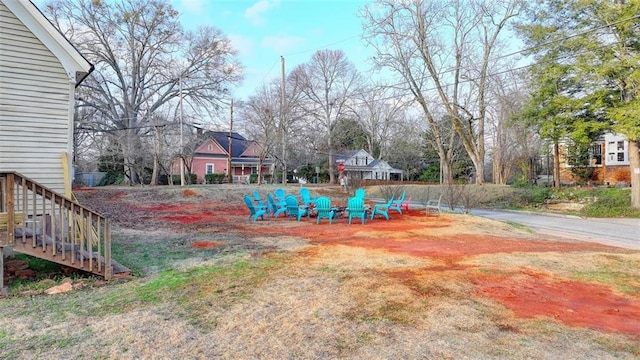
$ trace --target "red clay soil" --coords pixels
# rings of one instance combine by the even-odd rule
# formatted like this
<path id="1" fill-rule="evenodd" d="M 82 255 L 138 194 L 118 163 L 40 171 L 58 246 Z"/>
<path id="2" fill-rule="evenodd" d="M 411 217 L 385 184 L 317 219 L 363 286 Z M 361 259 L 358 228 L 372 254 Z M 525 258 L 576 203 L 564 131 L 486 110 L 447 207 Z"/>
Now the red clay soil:
<path id="1" fill-rule="evenodd" d="M 344 218 L 330 226 L 325 219 L 319 226 L 313 220 L 298 226 L 242 226 L 242 231 L 264 235 L 286 235 L 306 238 L 315 244 L 355 246 L 370 249 L 383 249 L 393 253 L 404 254 L 444 261 L 445 265 L 424 269 L 431 273 L 457 270 L 464 271 L 473 267 L 456 263 L 477 255 L 502 253 L 611 251 L 612 247 L 586 242 L 566 242 L 524 239 L 511 239 L 499 236 L 467 234 L 441 235 L 438 230 L 454 226 L 452 218 L 444 216 L 436 217 L 426 217 L 421 213 L 411 213 L 401 217 L 397 216 L 389 221 L 376 219 L 363 226 L 358 220 L 349 226 Z M 569 326 L 584 327 L 604 331 L 640 336 L 640 297 L 625 296 L 614 293 L 609 287 L 578 281 L 555 280 L 544 275 L 530 273 L 523 279 L 514 278 L 514 274 L 500 275 L 477 275 L 475 271 L 465 273 L 476 287 L 476 295 L 494 299 L 513 311 L 516 316 L 527 318 L 542 316 L 553 318 Z M 422 276 L 420 271 L 393 273 L 407 281 L 412 277 Z M 345 231 L 345 226 L 349 227 L 349 231 Z"/>
<path id="2" fill-rule="evenodd" d="M 318 226 L 313 219 L 299 222 L 282 217 L 256 223 L 247 220 L 248 210 L 244 207 L 217 201 L 203 201 L 198 203 L 161 204 L 153 206 L 130 206 L 132 213 L 144 218 L 159 218 L 172 223 L 170 227 L 175 231 L 188 231 L 195 226 L 213 233 L 222 230 L 216 229 L 216 223 L 226 223 L 234 227 L 223 230 L 241 231 L 245 234 L 283 236 L 293 236 L 308 239 L 311 244 L 331 246 L 339 244 L 370 249 L 383 249 L 390 252 L 440 260 L 446 264 L 428 268 L 429 272 L 459 270 L 474 284 L 476 296 L 489 297 L 501 303 L 517 316 L 525 318 L 544 316 L 556 319 L 570 326 L 585 327 L 599 330 L 640 336 L 640 297 L 614 293 L 610 288 L 585 282 L 556 279 L 540 274 L 519 272 L 495 275 L 480 274 L 470 266 L 457 263 L 480 254 L 562 252 L 611 251 L 616 249 L 602 245 L 584 242 L 568 242 L 537 240 L 480 234 L 472 234 L 450 231 L 457 224 L 453 216 L 426 216 L 422 213 L 396 214 L 388 221 L 376 218 L 363 225 L 357 220 L 350 226 L 345 218 L 329 226 L 326 219 Z M 203 242 L 192 245 L 196 247 L 215 247 L 223 245 L 215 242 Z M 421 274 L 404 271 L 394 275 L 408 278 Z"/>
<path id="3" fill-rule="evenodd" d="M 556 280 L 539 274 L 513 274 L 496 276 L 478 276 L 474 279 L 477 294 L 495 299 L 514 312 L 518 317 L 531 318 L 538 316 L 546 316 L 554 318 L 570 326 L 585 327 L 610 332 L 623 333 L 633 335 L 640 335 L 640 299 L 623 296 L 613 293 L 611 289 L 605 286 L 577 281 Z"/>
<path id="4" fill-rule="evenodd" d="M 214 241 L 196 241 L 192 243 L 192 247 L 202 249 L 208 249 L 222 246 L 225 243 Z"/>

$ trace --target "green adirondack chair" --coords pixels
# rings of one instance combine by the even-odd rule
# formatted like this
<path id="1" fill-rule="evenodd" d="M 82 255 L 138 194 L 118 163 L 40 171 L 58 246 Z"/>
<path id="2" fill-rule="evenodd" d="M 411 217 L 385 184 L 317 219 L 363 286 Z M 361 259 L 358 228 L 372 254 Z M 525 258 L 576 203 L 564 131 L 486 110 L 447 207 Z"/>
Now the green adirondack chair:
<path id="1" fill-rule="evenodd" d="M 317 213 L 317 224 L 319 224 L 323 218 L 327 218 L 331 225 L 335 212 L 331 205 L 331 200 L 327 197 L 320 196 L 316 199 L 315 204 L 315 209 Z"/>
<path id="2" fill-rule="evenodd" d="M 404 190 L 401 195 L 398 199 L 394 200 L 389 208 L 389 210 L 395 210 L 399 213 L 402 214 L 402 206 L 401 206 L 405 199 L 406 193 Z"/>
<path id="3" fill-rule="evenodd" d="M 288 214 L 288 220 L 293 216 L 300 222 L 301 217 L 307 215 L 308 218 L 310 218 L 309 213 L 309 208 L 304 205 L 300 205 L 296 197 L 292 195 L 287 195 L 285 199 L 287 205 L 286 206 Z"/>
<path id="4" fill-rule="evenodd" d="M 382 203 L 374 205 L 373 209 L 371 211 L 371 219 L 373 219 L 375 215 L 379 214 L 380 215 L 384 216 L 386 220 L 389 220 L 389 210 L 395 198 L 391 197 L 390 198 L 387 203 Z"/>
<path id="5" fill-rule="evenodd" d="M 309 189 L 301 186 L 300 191 L 300 196 L 304 205 L 309 206 L 315 204 L 316 198 L 311 197 Z"/>
<path id="6" fill-rule="evenodd" d="M 277 218 L 280 214 L 282 214 L 286 213 L 287 209 L 286 203 L 281 203 L 276 201 L 271 193 L 268 193 L 267 196 L 269 207 L 270 212 L 272 216 Z"/>
<path id="7" fill-rule="evenodd" d="M 348 223 L 351 224 L 353 218 L 361 218 L 362 224 L 365 224 L 366 218 L 367 213 L 364 204 L 364 199 L 359 197 L 353 197 L 348 199 L 346 211 L 349 213 L 348 218 Z"/>
<path id="8" fill-rule="evenodd" d="M 264 220 L 264 215 L 268 215 L 267 209 L 266 206 L 254 205 L 252 198 L 248 195 L 245 195 L 244 198 L 245 203 L 248 208 L 249 208 L 250 212 L 249 218 L 253 218 L 253 221 L 256 221 L 258 217 L 259 217 Z"/>

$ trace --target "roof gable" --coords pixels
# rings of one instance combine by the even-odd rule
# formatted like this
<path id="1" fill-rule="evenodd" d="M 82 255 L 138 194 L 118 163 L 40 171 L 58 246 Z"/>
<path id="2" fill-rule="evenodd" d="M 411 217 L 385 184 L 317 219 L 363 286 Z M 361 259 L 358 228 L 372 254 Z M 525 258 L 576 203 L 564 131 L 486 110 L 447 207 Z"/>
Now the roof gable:
<path id="1" fill-rule="evenodd" d="M 227 150 L 222 147 L 218 142 L 213 139 L 209 139 L 195 149 L 195 153 L 200 154 L 210 154 L 223 155 L 228 156 Z"/>
<path id="2" fill-rule="evenodd" d="M 70 79 L 74 79 L 76 86 L 93 70 L 93 66 L 49 21 L 32 2 L 19 0 L 0 0 L 14 15 L 18 19 L 42 42 L 61 63 Z"/>
<path id="3" fill-rule="evenodd" d="M 252 142 L 248 140 L 238 133 L 234 132 L 229 132 L 209 131 L 204 133 L 204 136 L 217 142 L 221 148 L 225 150 L 225 154 L 228 154 L 229 144 L 229 140 L 231 140 L 231 156 L 235 158 L 240 157 L 244 153 L 247 148 Z"/>
<path id="4" fill-rule="evenodd" d="M 360 157 L 362 158 L 366 157 L 369 158 L 373 158 L 369 153 L 362 149 L 358 149 L 360 150 L 350 150 L 338 155 L 334 155 L 334 161 L 337 162 L 345 162 L 356 157 Z"/>
<path id="5" fill-rule="evenodd" d="M 246 148 L 244 152 L 239 156 L 244 157 L 259 157 L 261 152 L 261 149 L 259 145 L 255 142 L 251 142 Z"/>

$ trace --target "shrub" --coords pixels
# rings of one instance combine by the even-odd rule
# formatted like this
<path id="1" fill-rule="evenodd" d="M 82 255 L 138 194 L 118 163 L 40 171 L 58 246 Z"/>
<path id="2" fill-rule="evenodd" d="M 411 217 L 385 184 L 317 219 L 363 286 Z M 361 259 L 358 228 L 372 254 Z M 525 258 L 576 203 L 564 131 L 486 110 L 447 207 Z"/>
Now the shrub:
<path id="1" fill-rule="evenodd" d="M 525 202 L 530 204 L 533 203 L 543 203 L 547 200 L 551 198 L 551 192 L 550 188 L 544 187 L 531 186 L 531 187 L 526 188 L 522 195 Z"/>
<path id="2" fill-rule="evenodd" d="M 190 174 L 185 174 L 185 180 L 186 184 L 196 184 L 197 182 L 197 175 L 192 173 L 188 173 Z M 180 175 L 172 175 L 171 177 L 173 185 L 181 185 L 181 179 Z"/>
<path id="3" fill-rule="evenodd" d="M 204 183 L 207 184 L 220 184 L 226 181 L 226 174 L 219 173 L 215 173 L 213 174 L 206 174 L 204 178 Z"/>
<path id="4" fill-rule="evenodd" d="M 117 171 L 109 170 L 102 180 L 97 184 L 97 186 L 118 185 L 123 185 L 125 182 L 125 177 L 124 173 Z"/>

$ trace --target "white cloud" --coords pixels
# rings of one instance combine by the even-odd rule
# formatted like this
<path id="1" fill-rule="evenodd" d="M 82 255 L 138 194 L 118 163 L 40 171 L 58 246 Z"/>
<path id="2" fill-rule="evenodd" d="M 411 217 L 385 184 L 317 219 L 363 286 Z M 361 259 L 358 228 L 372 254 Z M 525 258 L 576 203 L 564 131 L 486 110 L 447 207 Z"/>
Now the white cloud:
<path id="1" fill-rule="evenodd" d="M 253 47 L 254 47 L 253 43 L 251 39 L 242 35 L 236 34 L 229 34 L 228 37 L 230 41 L 233 48 L 238 51 L 238 55 L 241 57 L 246 56 L 251 56 L 253 52 Z"/>
<path id="2" fill-rule="evenodd" d="M 293 36 L 270 36 L 263 38 L 260 46 L 271 49 L 282 54 L 283 53 L 289 52 L 296 46 L 303 43 L 304 41 L 303 37 Z"/>
<path id="3" fill-rule="evenodd" d="M 204 0 L 180 0 L 180 6 L 187 11 L 191 13 L 198 13 L 202 11 L 204 3 Z"/>
<path id="4" fill-rule="evenodd" d="M 262 25 L 264 22 L 263 16 L 268 10 L 277 6 L 279 1 L 261 0 L 250 7 L 246 9 L 244 16 L 249 20 L 256 26 Z"/>

